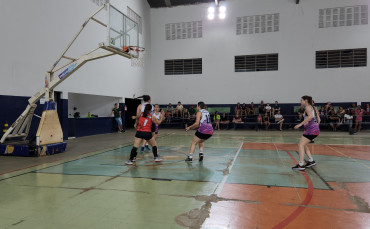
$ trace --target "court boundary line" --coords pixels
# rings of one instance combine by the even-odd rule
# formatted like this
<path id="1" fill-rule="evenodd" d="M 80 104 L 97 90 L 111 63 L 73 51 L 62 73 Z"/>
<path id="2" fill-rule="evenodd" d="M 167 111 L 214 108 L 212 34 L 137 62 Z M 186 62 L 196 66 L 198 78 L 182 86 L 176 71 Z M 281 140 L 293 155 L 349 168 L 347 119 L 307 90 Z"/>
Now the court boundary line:
<path id="1" fill-rule="evenodd" d="M 214 195 L 215 193 L 218 197 L 220 195 L 227 180 L 230 174 L 236 160 L 241 151 L 244 144 L 244 142 L 242 142 L 231 163 L 229 167 L 228 168 L 228 174 L 224 176 L 222 180 L 216 187 L 213 193 Z"/>
<path id="2" fill-rule="evenodd" d="M 296 219 L 306 208 L 304 205 L 308 205 L 310 202 L 313 196 L 313 192 L 314 190 L 312 181 L 308 175 L 305 171 L 300 171 L 300 172 L 305 178 L 307 182 L 308 186 L 308 191 L 305 198 L 301 204 L 296 210 L 295 210 L 287 217 L 282 221 L 273 227 L 273 229 L 278 229 L 286 227 L 288 225 Z M 290 159 L 296 163 L 298 163 L 291 153 L 287 150 L 284 151 L 292 158 Z"/>
<path id="3" fill-rule="evenodd" d="M 320 178 L 329 189 L 329 190 L 334 191 L 334 190 L 326 180 L 319 174 L 313 166 L 309 168 Z M 299 155 L 298 151 L 294 151 L 298 154 Z M 306 159 L 305 161 L 307 162 Z"/>
<path id="4" fill-rule="evenodd" d="M 327 147 L 333 150 L 337 153 L 343 156 L 345 156 L 345 157 L 350 159 L 357 163 L 358 163 L 363 166 L 367 168 L 370 168 L 370 167 L 365 164 L 364 164 L 357 160 L 364 160 L 362 159 L 355 159 L 348 155 L 347 155 L 344 153 L 334 148 L 329 145 L 326 145 Z"/>

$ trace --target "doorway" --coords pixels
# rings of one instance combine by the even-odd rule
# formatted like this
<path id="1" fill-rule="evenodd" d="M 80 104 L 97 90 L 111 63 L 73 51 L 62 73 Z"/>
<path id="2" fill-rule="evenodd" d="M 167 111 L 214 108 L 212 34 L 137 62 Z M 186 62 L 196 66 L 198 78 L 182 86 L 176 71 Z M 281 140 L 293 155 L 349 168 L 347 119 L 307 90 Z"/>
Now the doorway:
<path id="1" fill-rule="evenodd" d="M 140 99 L 125 98 L 125 105 L 127 109 L 128 110 L 124 112 L 126 113 L 125 118 L 126 128 L 134 128 L 135 121 L 136 120 L 132 119 L 132 116 L 136 116 L 137 107 L 142 103 L 142 100 Z"/>

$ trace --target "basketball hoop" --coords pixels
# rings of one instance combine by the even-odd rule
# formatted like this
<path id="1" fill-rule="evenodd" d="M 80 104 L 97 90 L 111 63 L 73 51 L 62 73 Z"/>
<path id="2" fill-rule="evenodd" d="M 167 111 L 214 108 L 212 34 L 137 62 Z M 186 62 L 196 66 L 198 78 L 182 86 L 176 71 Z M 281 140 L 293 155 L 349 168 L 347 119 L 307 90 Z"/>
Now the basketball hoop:
<path id="1" fill-rule="evenodd" d="M 134 58 L 139 58 L 140 53 L 144 52 L 145 50 L 145 48 L 144 47 L 134 46 L 123 46 L 123 52 L 124 52 L 131 55 L 133 59 Z"/>

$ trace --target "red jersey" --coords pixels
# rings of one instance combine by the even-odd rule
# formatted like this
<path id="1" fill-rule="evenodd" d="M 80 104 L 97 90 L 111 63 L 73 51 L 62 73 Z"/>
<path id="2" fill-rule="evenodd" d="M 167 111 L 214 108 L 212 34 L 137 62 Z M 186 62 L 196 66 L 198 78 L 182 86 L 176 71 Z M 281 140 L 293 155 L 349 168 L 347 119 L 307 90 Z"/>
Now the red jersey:
<path id="1" fill-rule="evenodd" d="M 146 132 L 150 132 L 151 134 L 152 130 L 151 132 L 152 122 L 152 115 L 150 114 L 146 117 L 141 116 L 139 119 L 138 125 L 137 127 L 137 131 Z"/>

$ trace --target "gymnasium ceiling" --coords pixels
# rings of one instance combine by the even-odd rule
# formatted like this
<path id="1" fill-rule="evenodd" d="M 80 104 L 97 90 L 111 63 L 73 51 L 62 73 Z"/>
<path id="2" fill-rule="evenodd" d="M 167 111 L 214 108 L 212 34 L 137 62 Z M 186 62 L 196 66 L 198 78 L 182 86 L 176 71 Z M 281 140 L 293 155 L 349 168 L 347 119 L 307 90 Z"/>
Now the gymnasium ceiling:
<path id="1" fill-rule="evenodd" d="M 168 7 L 172 7 L 182 5 L 188 5 L 195 4 L 206 3 L 215 2 L 215 0 L 147 0 L 151 7 L 153 8 Z"/>

